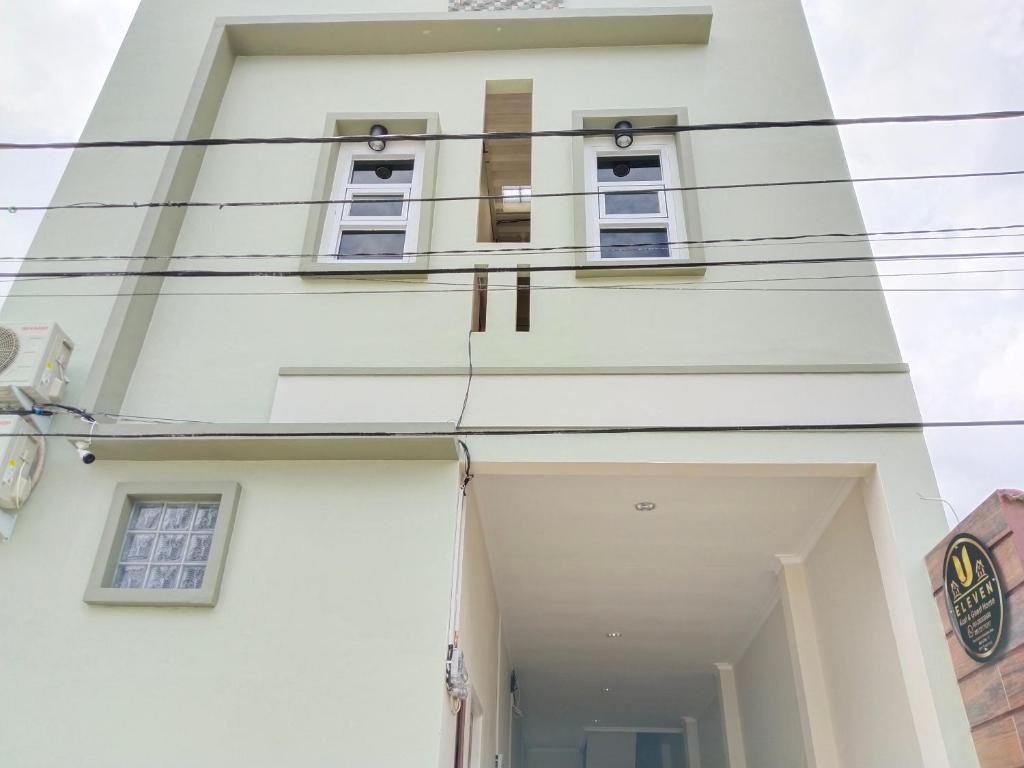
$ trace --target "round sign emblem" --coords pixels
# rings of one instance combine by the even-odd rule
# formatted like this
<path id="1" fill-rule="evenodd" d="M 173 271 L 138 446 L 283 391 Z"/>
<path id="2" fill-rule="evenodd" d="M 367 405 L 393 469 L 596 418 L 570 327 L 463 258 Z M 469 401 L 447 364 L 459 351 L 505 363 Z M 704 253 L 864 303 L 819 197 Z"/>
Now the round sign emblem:
<path id="1" fill-rule="evenodd" d="M 994 560 L 989 550 L 980 540 L 968 534 L 958 534 L 948 545 L 944 561 L 945 592 L 947 608 L 953 631 L 964 650 L 974 661 L 985 662 L 991 660 L 999 649 L 1003 636 L 1005 614 L 1004 593 Z"/>

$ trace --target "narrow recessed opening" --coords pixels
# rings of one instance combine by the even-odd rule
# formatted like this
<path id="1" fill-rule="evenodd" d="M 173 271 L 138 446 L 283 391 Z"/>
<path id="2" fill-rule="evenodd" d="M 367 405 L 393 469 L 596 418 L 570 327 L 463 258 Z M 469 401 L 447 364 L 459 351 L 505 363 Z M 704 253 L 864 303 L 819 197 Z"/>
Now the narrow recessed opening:
<path id="1" fill-rule="evenodd" d="M 516 301 L 516 332 L 528 332 L 530 329 L 530 309 L 531 291 L 530 272 L 522 268 L 521 264 L 521 269 L 517 274 Z"/>
<path id="2" fill-rule="evenodd" d="M 476 332 L 482 332 L 486 331 L 487 309 L 488 273 L 483 271 L 474 273 L 472 310 L 471 321 L 471 331 Z"/>
<path id="3" fill-rule="evenodd" d="M 531 233 L 532 184 L 531 154 L 532 144 L 530 138 L 487 140 L 483 141 L 480 182 L 481 199 L 478 214 L 478 242 L 529 242 Z M 486 82 L 484 132 L 532 131 L 532 80 L 501 80 Z"/>

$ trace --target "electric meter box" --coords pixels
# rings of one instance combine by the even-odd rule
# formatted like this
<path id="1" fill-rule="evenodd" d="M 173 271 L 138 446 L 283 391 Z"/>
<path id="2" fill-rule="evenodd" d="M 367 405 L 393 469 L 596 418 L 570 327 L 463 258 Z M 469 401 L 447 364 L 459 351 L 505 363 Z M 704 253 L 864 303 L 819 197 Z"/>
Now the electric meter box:
<path id="1" fill-rule="evenodd" d="M 74 344 L 55 322 L 0 322 L 0 405 L 9 406 L 19 404 L 12 388 L 18 387 L 37 404 L 55 403 L 62 399 L 68 380 L 68 365 Z"/>
<path id="2" fill-rule="evenodd" d="M 28 497 L 32 489 L 32 473 L 39 449 L 39 438 L 32 427 L 25 419 L 15 416 L 0 416 L 0 509 L 17 509 Z"/>

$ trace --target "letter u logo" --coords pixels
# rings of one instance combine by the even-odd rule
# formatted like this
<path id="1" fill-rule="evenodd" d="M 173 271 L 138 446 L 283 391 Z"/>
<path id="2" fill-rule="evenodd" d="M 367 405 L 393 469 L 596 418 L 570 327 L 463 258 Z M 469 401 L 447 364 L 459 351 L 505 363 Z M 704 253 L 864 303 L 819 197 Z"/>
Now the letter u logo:
<path id="1" fill-rule="evenodd" d="M 960 556 L 953 555 L 953 563 L 956 573 L 958 579 L 963 586 L 967 587 L 971 585 L 974 579 L 973 568 L 965 545 L 961 550 Z"/>

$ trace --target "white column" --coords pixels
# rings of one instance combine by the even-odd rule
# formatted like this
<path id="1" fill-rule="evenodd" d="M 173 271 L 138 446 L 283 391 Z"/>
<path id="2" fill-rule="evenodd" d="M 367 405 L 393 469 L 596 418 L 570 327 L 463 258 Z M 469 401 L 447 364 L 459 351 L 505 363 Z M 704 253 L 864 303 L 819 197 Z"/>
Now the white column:
<path id="1" fill-rule="evenodd" d="M 808 768 L 840 768 L 840 760 L 836 743 L 831 711 L 806 579 L 806 574 L 802 558 L 781 555 L 780 589 L 804 740 L 805 752 Z"/>
<path id="2" fill-rule="evenodd" d="M 700 752 L 697 720 L 693 717 L 683 717 L 682 720 L 683 725 L 686 751 L 686 768 L 701 768 Z"/>
<path id="3" fill-rule="evenodd" d="M 716 663 L 719 685 L 719 698 L 722 714 L 722 720 L 729 768 L 747 768 L 745 749 L 734 669 L 731 663 Z"/>

